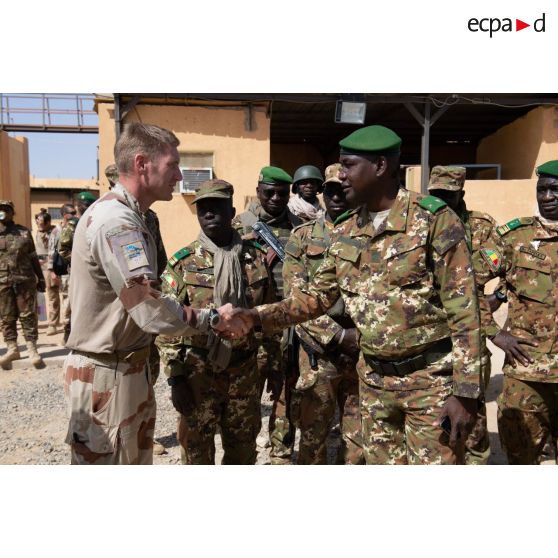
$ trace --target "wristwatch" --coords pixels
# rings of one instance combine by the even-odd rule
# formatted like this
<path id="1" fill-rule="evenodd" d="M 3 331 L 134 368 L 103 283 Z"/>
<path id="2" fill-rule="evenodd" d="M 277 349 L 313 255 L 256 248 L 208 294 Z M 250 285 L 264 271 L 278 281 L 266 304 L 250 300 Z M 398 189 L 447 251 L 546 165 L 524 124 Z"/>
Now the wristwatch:
<path id="1" fill-rule="evenodd" d="M 505 292 L 501 290 L 496 290 L 494 293 L 494 294 L 499 301 L 504 303 L 508 301 L 508 300 L 507 296 Z"/>
<path id="2" fill-rule="evenodd" d="M 210 327 L 214 329 L 220 324 L 221 320 L 219 313 L 216 309 L 211 309 L 209 313 L 209 323 Z"/>

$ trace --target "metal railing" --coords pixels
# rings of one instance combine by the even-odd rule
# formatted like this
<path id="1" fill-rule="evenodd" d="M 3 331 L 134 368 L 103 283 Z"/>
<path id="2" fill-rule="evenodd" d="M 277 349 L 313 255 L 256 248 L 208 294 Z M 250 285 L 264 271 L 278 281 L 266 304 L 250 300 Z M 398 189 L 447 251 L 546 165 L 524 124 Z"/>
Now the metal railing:
<path id="1" fill-rule="evenodd" d="M 98 116 L 94 108 L 94 94 L 0 94 L 0 130 L 23 132 L 62 132 L 85 133 L 98 133 Z"/>

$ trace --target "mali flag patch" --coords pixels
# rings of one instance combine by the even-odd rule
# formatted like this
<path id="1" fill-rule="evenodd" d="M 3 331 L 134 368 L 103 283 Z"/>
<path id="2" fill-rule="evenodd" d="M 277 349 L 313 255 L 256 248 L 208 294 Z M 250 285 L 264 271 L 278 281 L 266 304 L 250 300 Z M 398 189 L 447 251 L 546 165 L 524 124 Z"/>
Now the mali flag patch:
<path id="1" fill-rule="evenodd" d="M 500 255 L 497 251 L 490 249 L 484 249 L 483 247 L 480 251 L 483 258 L 487 263 L 493 272 L 498 272 L 501 266 L 501 262 L 502 260 Z"/>

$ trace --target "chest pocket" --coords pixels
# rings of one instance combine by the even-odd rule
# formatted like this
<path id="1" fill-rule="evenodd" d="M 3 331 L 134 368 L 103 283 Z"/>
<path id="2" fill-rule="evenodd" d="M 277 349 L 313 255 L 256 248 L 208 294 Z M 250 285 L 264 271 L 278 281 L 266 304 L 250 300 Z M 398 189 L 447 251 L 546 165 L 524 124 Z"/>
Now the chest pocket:
<path id="1" fill-rule="evenodd" d="M 254 265 L 254 263 L 248 265 L 245 261 L 244 267 L 247 283 L 251 287 L 256 287 L 265 283 L 268 279 L 268 274 L 266 269 L 264 265 Z"/>
<path id="2" fill-rule="evenodd" d="M 551 276 L 551 265 L 550 260 L 547 256 L 544 260 L 523 252 L 517 250 L 516 255 L 515 267 L 512 278 L 512 283 L 518 296 L 527 298 L 544 303 L 549 302 L 553 294 L 553 288 Z"/>
<path id="3" fill-rule="evenodd" d="M 393 287 L 399 287 L 412 284 L 421 280 L 428 272 L 426 258 L 426 237 L 417 236 L 411 237 L 406 236 L 397 239 L 387 247 L 384 257 L 385 262 L 386 278 L 389 285 Z"/>

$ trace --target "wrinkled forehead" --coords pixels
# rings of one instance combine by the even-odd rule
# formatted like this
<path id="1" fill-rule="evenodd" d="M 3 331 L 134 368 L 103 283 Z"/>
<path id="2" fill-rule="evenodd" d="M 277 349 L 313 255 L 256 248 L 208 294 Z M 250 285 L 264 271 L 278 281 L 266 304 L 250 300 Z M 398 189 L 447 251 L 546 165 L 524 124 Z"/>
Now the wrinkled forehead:
<path id="1" fill-rule="evenodd" d="M 558 177 L 556 177 L 549 175 L 540 175 L 537 181 L 537 187 L 543 187 L 558 188 Z"/>

